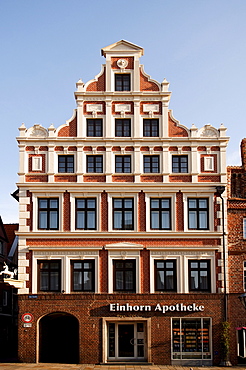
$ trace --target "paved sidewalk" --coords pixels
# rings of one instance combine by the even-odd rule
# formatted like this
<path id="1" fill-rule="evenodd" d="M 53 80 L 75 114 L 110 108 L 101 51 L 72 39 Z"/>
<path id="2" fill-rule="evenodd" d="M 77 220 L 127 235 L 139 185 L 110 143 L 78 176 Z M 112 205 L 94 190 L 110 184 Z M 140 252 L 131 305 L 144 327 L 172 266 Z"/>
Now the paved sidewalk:
<path id="1" fill-rule="evenodd" d="M 188 370 L 192 369 L 194 368 L 188 367 L 177 366 L 161 365 L 129 365 L 103 365 L 81 364 L 48 364 L 44 363 L 40 364 L 12 363 L 0 363 L 0 370 L 26 370 L 30 369 L 43 370 L 48 370 L 52 369 L 61 370 L 118 370 Z M 246 370 L 246 365 L 234 366 L 229 368 L 227 367 L 219 367 L 215 366 L 209 367 L 194 367 L 195 370 L 237 370 L 241 369 L 242 370 Z"/>

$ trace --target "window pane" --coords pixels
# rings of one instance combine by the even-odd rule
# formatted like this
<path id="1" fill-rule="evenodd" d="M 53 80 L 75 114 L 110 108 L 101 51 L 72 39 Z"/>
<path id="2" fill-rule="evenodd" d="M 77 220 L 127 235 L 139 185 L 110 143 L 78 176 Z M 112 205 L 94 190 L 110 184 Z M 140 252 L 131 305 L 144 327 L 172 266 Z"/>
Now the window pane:
<path id="1" fill-rule="evenodd" d="M 196 215 L 197 215 L 195 211 L 189 211 L 189 228 L 195 228 L 193 229 L 197 228 L 197 219 Z"/>
<path id="2" fill-rule="evenodd" d="M 123 290 L 124 286 L 123 285 L 123 272 L 121 271 L 116 271 L 116 290 Z"/>
<path id="3" fill-rule="evenodd" d="M 169 212 L 165 211 L 166 212 L 162 211 L 161 215 L 162 217 L 161 222 L 162 220 L 162 226 L 163 230 L 165 228 L 170 228 L 170 225 Z"/>
<path id="4" fill-rule="evenodd" d="M 87 214 L 87 228 L 90 229 L 94 229 L 95 227 L 96 220 L 95 215 L 95 211 L 88 211 Z"/>
<path id="5" fill-rule="evenodd" d="M 58 216 L 57 211 L 51 211 L 50 214 L 50 228 L 54 229 L 58 228 Z"/>
<path id="6" fill-rule="evenodd" d="M 74 271 L 73 276 L 73 289 L 76 290 L 81 290 L 82 288 L 82 272 L 80 271 Z"/>
<path id="7" fill-rule="evenodd" d="M 85 200 L 83 199 L 77 199 L 77 208 L 85 208 Z"/>
<path id="8" fill-rule="evenodd" d="M 42 271 L 40 274 L 40 290 L 43 291 L 48 291 L 49 289 L 49 273 L 47 272 Z"/>
<path id="9" fill-rule="evenodd" d="M 84 289 L 87 290 L 92 290 L 92 272 L 86 272 L 85 270 L 84 275 Z"/>
<path id="10" fill-rule="evenodd" d="M 122 229 L 123 225 L 122 224 L 122 212 L 120 211 L 114 211 L 114 228 L 117 229 Z"/>
<path id="11" fill-rule="evenodd" d="M 164 208 L 169 208 L 170 204 L 170 203 L 169 199 L 162 199 L 161 202 L 161 207 Z"/>
<path id="12" fill-rule="evenodd" d="M 196 208 L 197 203 L 196 200 L 197 199 L 189 199 L 188 203 L 189 201 L 189 208 Z"/>
<path id="13" fill-rule="evenodd" d="M 125 276 L 126 281 L 125 282 L 125 286 L 126 290 L 133 290 L 133 283 L 134 279 L 133 275 L 133 271 L 126 271 Z"/>
<path id="14" fill-rule="evenodd" d="M 85 213 L 84 211 L 81 211 L 77 212 L 77 228 L 82 229 L 86 228 L 85 227 Z"/>
<path id="15" fill-rule="evenodd" d="M 87 208 L 95 208 L 95 199 L 88 199 L 87 202 Z"/>
<path id="16" fill-rule="evenodd" d="M 124 202 L 124 207 L 127 208 L 132 208 L 133 204 L 133 203 L 132 199 L 125 199 Z"/>
<path id="17" fill-rule="evenodd" d="M 199 208 L 207 208 L 207 199 L 199 199 Z"/>
<path id="18" fill-rule="evenodd" d="M 198 289 L 198 271 L 191 271 L 191 289 Z"/>
<path id="19" fill-rule="evenodd" d="M 50 290 L 53 291 L 58 291 L 59 289 L 59 272 L 51 272 L 50 277 Z"/>
<path id="20" fill-rule="evenodd" d="M 171 290 L 174 289 L 174 272 L 172 271 L 166 271 L 166 288 L 167 290 Z"/>
<path id="21" fill-rule="evenodd" d="M 48 200 L 46 199 L 39 199 L 39 208 L 47 208 L 48 204 Z"/>
<path id="22" fill-rule="evenodd" d="M 208 225 L 207 224 L 207 211 L 202 212 L 201 210 L 199 213 L 199 227 L 203 229 L 206 229 Z"/>
<path id="23" fill-rule="evenodd" d="M 122 199 L 114 199 L 114 208 L 122 208 Z"/>
<path id="24" fill-rule="evenodd" d="M 47 227 L 47 212 L 45 211 L 40 211 L 39 214 L 39 228 L 42 229 L 46 229 Z"/>
<path id="25" fill-rule="evenodd" d="M 157 271 L 157 288 L 158 290 L 162 290 L 166 289 L 164 287 L 164 271 Z"/>
<path id="26" fill-rule="evenodd" d="M 125 229 L 132 229 L 133 225 L 132 212 L 133 211 L 126 211 L 125 214 Z"/>
<path id="27" fill-rule="evenodd" d="M 56 199 L 50 199 L 50 208 L 58 208 L 58 200 Z"/>
<path id="28" fill-rule="evenodd" d="M 151 228 L 154 229 L 159 229 L 159 212 L 157 211 L 151 211 Z"/>
<path id="29" fill-rule="evenodd" d="M 151 208 L 159 208 L 159 199 L 151 199 Z"/>

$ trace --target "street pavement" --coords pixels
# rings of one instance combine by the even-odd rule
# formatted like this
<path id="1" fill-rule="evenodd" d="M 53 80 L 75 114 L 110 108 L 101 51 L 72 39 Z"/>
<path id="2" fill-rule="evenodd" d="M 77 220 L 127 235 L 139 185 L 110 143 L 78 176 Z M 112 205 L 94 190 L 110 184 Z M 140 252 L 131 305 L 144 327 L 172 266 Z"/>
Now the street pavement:
<path id="1" fill-rule="evenodd" d="M 229 370 L 228 367 L 218 367 L 214 366 L 210 367 L 193 367 L 195 368 L 178 366 L 160 365 L 127 365 L 101 365 L 79 364 L 52 364 L 44 363 L 40 364 L 26 363 L 0 363 L 0 370 L 26 370 L 30 369 L 43 370 L 48 370 L 52 369 L 61 370 L 188 370 Z M 246 364 L 242 366 L 234 366 L 230 367 L 230 370 L 246 370 Z"/>

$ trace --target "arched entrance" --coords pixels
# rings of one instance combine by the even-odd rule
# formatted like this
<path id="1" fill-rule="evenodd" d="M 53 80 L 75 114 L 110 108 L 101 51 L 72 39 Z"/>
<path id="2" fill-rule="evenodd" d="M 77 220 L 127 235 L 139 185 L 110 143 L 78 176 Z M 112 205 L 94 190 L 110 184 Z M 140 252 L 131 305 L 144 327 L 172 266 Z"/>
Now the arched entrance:
<path id="1" fill-rule="evenodd" d="M 77 319 L 72 315 L 65 313 L 60 312 L 56 312 L 47 315 L 41 318 L 39 325 L 39 362 L 50 363 L 79 363 L 79 324 Z"/>

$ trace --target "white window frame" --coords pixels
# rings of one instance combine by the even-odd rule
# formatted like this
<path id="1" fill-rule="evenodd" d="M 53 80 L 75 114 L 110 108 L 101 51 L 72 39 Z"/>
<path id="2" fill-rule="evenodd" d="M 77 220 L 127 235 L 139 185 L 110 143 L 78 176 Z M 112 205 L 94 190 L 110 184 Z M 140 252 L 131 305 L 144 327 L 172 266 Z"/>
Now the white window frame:
<path id="1" fill-rule="evenodd" d="M 182 276 L 186 277 L 184 280 L 184 293 L 189 293 L 191 294 L 195 292 L 189 292 L 189 261 L 194 260 L 200 260 L 198 261 L 206 260 L 210 260 L 210 272 L 211 292 L 209 293 L 216 293 L 216 285 L 215 260 L 215 256 L 207 252 L 203 254 L 197 254 L 195 251 L 193 255 L 188 255 L 184 256 L 184 275 Z"/>
<path id="2" fill-rule="evenodd" d="M 176 269 L 177 277 L 176 275 L 177 287 L 177 293 L 181 293 L 181 281 L 180 276 L 181 278 L 182 264 L 181 257 L 177 255 L 172 255 L 172 253 L 168 254 L 168 255 L 163 253 L 160 251 L 151 251 L 150 258 L 150 293 L 154 293 L 158 294 L 161 292 L 155 291 L 155 261 L 158 260 L 167 260 L 165 261 L 172 260 L 176 260 Z M 168 292 L 170 293 L 177 294 L 174 292 Z"/>
<path id="3" fill-rule="evenodd" d="M 63 219 L 63 193 L 52 193 L 48 192 L 50 193 L 34 193 L 32 194 L 33 206 L 33 231 L 36 232 L 44 233 L 57 232 L 62 231 Z M 59 221 L 58 230 L 49 230 L 39 229 L 38 226 L 38 199 L 40 198 L 46 199 L 51 198 L 58 198 L 59 208 L 59 213 L 58 218 L 59 216 Z"/>
<path id="4" fill-rule="evenodd" d="M 88 233 L 86 232 L 93 233 L 98 232 L 100 227 L 101 214 L 100 213 L 101 195 L 97 193 L 92 193 L 86 192 L 80 193 L 76 193 L 72 192 L 74 193 L 70 193 L 71 217 L 70 215 L 71 225 L 71 232 L 82 233 Z M 75 215 L 76 209 L 76 199 L 78 198 L 96 198 L 96 229 L 94 230 L 86 230 L 76 229 L 76 213 Z"/>
<path id="5" fill-rule="evenodd" d="M 174 176 L 177 175 L 183 175 L 185 176 L 191 174 L 191 152 L 175 151 L 170 151 L 172 152 L 168 152 L 170 157 L 170 162 L 169 160 L 170 168 L 170 174 Z M 187 156 L 187 158 L 188 172 L 172 172 L 173 164 L 173 156 Z"/>
<path id="6" fill-rule="evenodd" d="M 207 198 L 208 200 L 208 207 L 209 213 L 208 218 L 209 226 L 208 230 L 202 230 L 203 233 L 210 233 L 214 231 L 214 205 L 213 198 L 214 192 L 213 194 L 209 193 L 183 193 L 184 216 L 184 232 L 196 233 L 202 231 L 199 229 L 194 229 L 196 230 L 190 229 L 188 227 L 188 198 L 197 198 L 195 199 Z"/>
<path id="7" fill-rule="evenodd" d="M 152 176 L 157 175 L 162 175 L 163 171 L 163 152 L 157 151 L 149 152 L 151 151 L 147 151 L 143 152 L 140 152 L 141 157 L 140 168 L 140 173 L 144 176 L 148 176 L 148 175 Z M 159 158 L 159 172 L 154 173 L 152 172 L 144 172 L 144 157 L 146 156 L 158 156 Z"/>
<path id="8" fill-rule="evenodd" d="M 116 250 L 109 250 L 108 257 L 108 293 L 120 294 L 118 292 L 114 292 L 113 287 L 114 279 L 113 272 L 114 274 L 113 267 L 113 261 L 116 260 L 123 260 L 132 259 L 136 260 L 136 294 L 141 293 L 140 290 L 140 248 L 137 248 L 134 250 L 125 249 L 128 247 L 124 247 L 124 243 L 119 243 L 119 247 L 117 247 L 121 250 L 114 249 Z M 106 249 L 115 248 L 110 246 L 106 246 Z M 133 247 L 134 249 L 134 244 Z"/>
<path id="9" fill-rule="evenodd" d="M 204 158 L 204 171 L 214 171 L 214 157 L 212 156 L 206 156 L 202 157 Z"/>
<path id="10" fill-rule="evenodd" d="M 108 230 L 109 232 L 118 233 L 130 233 L 135 232 L 137 231 L 138 219 L 138 194 L 134 193 L 108 193 Z M 134 220 L 134 226 L 133 230 L 114 230 L 113 227 L 113 199 L 116 198 L 123 198 L 121 199 L 128 198 L 133 198 L 134 210 L 133 214 Z"/>
<path id="11" fill-rule="evenodd" d="M 122 71 L 119 69 L 112 69 L 111 67 L 111 91 L 117 93 L 115 94 L 121 93 L 119 94 L 124 93 L 128 94 L 132 91 L 134 91 L 134 85 L 133 87 L 134 80 L 133 75 L 134 77 L 134 71 L 131 69 L 125 69 Z M 130 90 L 128 91 L 119 91 L 115 90 L 115 75 L 117 74 L 125 74 L 130 75 Z M 119 103 L 120 105 L 120 102 Z"/>
<path id="12" fill-rule="evenodd" d="M 41 155 L 39 156 L 34 156 L 30 157 L 32 158 L 32 171 L 42 171 L 42 159 L 43 159 Z"/>
<path id="13" fill-rule="evenodd" d="M 175 229 L 175 208 L 176 194 L 172 193 L 145 193 L 146 201 L 146 230 L 147 232 L 156 233 L 171 233 L 176 230 Z M 170 202 L 171 206 L 171 229 L 169 230 L 152 230 L 150 227 L 151 223 L 150 222 L 150 202 L 151 198 L 156 198 L 163 199 L 168 198 L 172 200 Z"/>
<path id="14" fill-rule="evenodd" d="M 33 250 L 32 265 L 32 290 L 33 294 L 39 293 L 37 291 L 38 282 L 37 284 L 38 274 L 38 260 L 61 260 L 61 293 L 63 290 L 65 294 L 76 293 L 80 294 L 80 292 L 71 292 L 71 260 L 87 260 L 85 259 L 95 260 L 95 293 L 99 293 L 99 251 L 84 250 L 72 251 L 57 251 L 54 256 L 52 251 L 46 251 L 42 252 L 37 250 Z"/>

